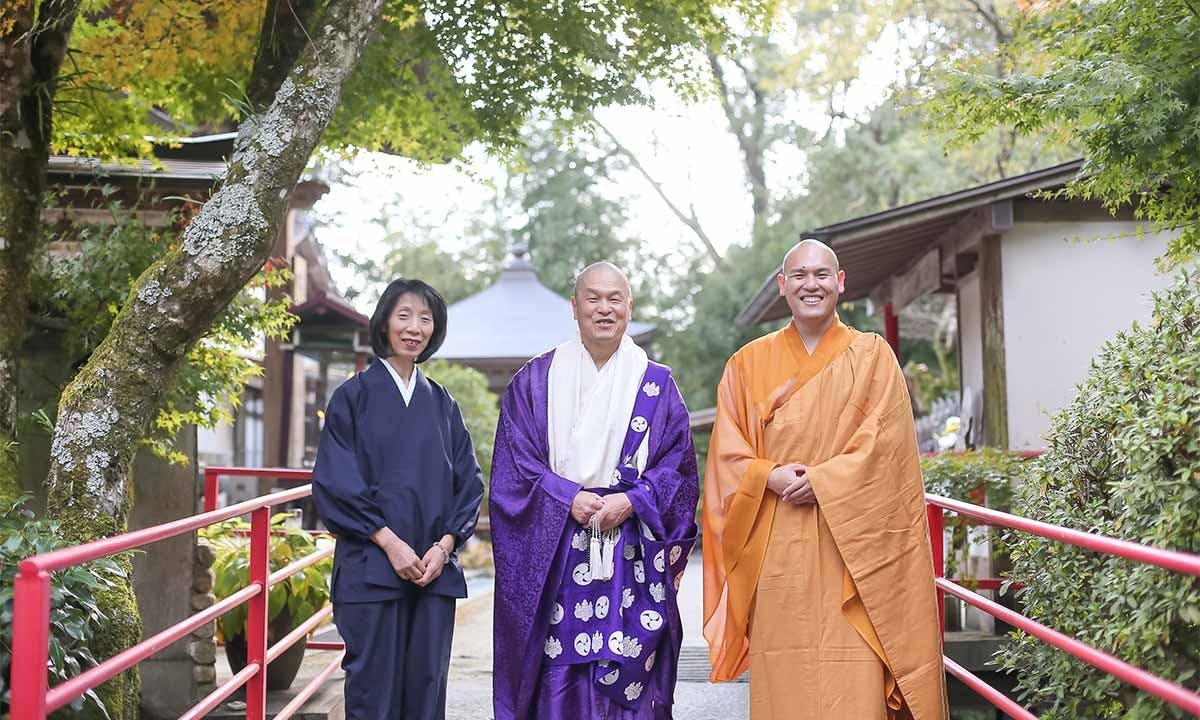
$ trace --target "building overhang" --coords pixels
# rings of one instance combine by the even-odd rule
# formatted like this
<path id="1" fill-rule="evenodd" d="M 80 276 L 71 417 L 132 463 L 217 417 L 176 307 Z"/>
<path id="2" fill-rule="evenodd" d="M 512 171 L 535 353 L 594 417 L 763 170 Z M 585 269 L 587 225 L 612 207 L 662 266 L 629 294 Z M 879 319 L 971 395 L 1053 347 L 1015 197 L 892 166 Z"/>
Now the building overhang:
<path id="1" fill-rule="evenodd" d="M 1077 177 L 1084 162 L 1078 160 L 811 230 L 800 235 L 822 240 L 837 252 L 842 269 L 846 271 L 845 302 L 871 297 L 878 304 L 891 303 L 896 311 L 925 294 L 945 289 L 948 282 L 971 270 L 974 248 L 984 236 L 1001 233 L 1013 226 L 1013 203 L 1040 192 L 1058 189 Z M 743 327 L 785 318 L 790 312 L 775 283 L 778 269 L 774 270 L 735 319 Z"/>
<path id="2" fill-rule="evenodd" d="M 315 325 L 340 326 L 349 329 L 367 329 L 370 322 L 369 318 L 356 310 L 346 301 L 333 293 L 317 292 L 305 302 L 291 307 L 290 312 L 300 318 L 300 325 Z"/>

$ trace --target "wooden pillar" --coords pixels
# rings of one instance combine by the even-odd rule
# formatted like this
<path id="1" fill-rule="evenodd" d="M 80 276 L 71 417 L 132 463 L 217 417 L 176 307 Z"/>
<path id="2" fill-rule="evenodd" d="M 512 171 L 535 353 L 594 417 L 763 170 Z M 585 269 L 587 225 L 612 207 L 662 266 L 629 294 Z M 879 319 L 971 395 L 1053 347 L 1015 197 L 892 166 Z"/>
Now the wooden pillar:
<path id="1" fill-rule="evenodd" d="M 884 313 L 885 339 L 891 347 L 898 360 L 900 356 L 900 335 L 898 315 L 894 311 L 892 302 L 884 303 Z"/>
<path id="2" fill-rule="evenodd" d="M 284 466 L 286 459 L 288 398 L 291 392 L 290 379 L 291 375 L 292 353 L 282 347 L 286 343 L 290 345 L 291 339 L 282 340 L 266 339 L 263 363 L 263 453 L 260 462 L 267 466 Z M 271 253 L 271 261 L 277 265 L 286 264 L 290 254 L 289 231 L 292 217 L 289 211 L 277 235 Z M 276 302 L 289 295 L 294 296 L 294 279 L 284 287 L 267 288 L 267 300 Z M 260 493 L 271 486 L 259 479 Z"/>
<path id="3" fill-rule="evenodd" d="M 319 412 L 323 414 L 328 404 L 328 395 L 330 383 L 329 376 L 332 352 L 328 350 L 322 350 L 319 355 L 319 364 L 318 377 L 315 395 L 315 407 L 314 412 Z M 308 435 L 308 427 L 313 418 L 308 417 L 308 408 L 305 408 L 306 415 L 305 424 L 305 436 L 304 443 L 306 448 L 310 439 Z M 316 424 L 320 428 L 320 423 Z"/>
<path id="4" fill-rule="evenodd" d="M 1004 343 L 1005 339 L 1003 309 L 1001 253 L 1001 235 L 989 235 L 982 239 L 978 270 L 980 278 L 982 347 L 983 355 L 983 395 L 984 415 L 983 441 L 985 445 L 1003 449 L 1008 449 L 1006 363 Z"/>
<path id="5" fill-rule="evenodd" d="M 295 350 L 287 349 L 282 352 L 283 359 L 280 385 L 282 392 L 279 397 L 280 419 L 278 427 L 279 437 L 277 448 L 277 454 L 274 461 L 276 467 L 287 467 L 290 447 L 293 406 L 292 399 L 294 392 Z"/>

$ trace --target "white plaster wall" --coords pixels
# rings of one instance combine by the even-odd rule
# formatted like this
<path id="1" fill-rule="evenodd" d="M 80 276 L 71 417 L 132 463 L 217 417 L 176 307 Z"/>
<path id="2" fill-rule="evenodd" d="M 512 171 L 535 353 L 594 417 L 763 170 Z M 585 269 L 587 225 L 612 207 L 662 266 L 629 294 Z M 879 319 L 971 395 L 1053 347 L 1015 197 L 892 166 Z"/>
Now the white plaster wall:
<path id="1" fill-rule="evenodd" d="M 1151 292 L 1169 285 L 1172 279 L 1157 272 L 1154 260 L 1163 254 L 1169 235 L 1149 233 L 1138 239 L 1135 222 L 1018 223 L 1002 237 L 1001 262 L 1006 364 L 1008 433 L 1010 449 L 1043 449 L 1043 436 L 1050 428 L 1050 415 L 1073 399 L 1076 385 L 1086 376 L 1090 362 L 1106 341 L 1136 321 L 1148 321 L 1152 308 Z"/>

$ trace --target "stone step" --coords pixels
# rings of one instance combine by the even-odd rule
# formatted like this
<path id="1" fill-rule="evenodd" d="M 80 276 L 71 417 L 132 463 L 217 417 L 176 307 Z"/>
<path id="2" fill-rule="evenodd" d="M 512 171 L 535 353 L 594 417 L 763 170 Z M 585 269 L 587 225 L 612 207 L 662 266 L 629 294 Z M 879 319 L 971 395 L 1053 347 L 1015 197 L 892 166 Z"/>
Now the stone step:
<path id="1" fill-rule="evenodd" d="M 685 645 L 681 649 L 679 663 L 678 674 L 677 678 L 678 682 L 697 682 L 701 683 L 708 682 L 711 671 L 711 666 L 707 646 Z M 749 674 L 747 671 L 734 682 L 743 683 L 748 682 Z"/>

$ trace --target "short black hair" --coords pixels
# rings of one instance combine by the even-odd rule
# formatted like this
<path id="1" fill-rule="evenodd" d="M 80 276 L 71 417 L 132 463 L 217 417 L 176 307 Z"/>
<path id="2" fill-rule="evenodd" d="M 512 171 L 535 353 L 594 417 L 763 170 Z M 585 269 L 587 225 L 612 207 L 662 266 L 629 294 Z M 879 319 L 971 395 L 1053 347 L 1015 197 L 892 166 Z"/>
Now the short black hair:
<path id="1" fill-rule="evenodd" d="M 388 321 L 398 300 L 405 294 L 412 294 L 423 299 L 433 315 L 434 329 L 427 346 L 417 358 L 416 362 L 421 363 L 433 356 L 442 345 L 446 336 L 447 316 L 447 307 L 445 301 L 439 292 L 427 283 L 418 279 L 398 278 L 388 284 L 381 296 L 370 320 L 369 329 L 373 351 L 378 358 L 385 358 L 394 354 L 388 339 Z"/>

